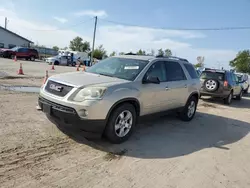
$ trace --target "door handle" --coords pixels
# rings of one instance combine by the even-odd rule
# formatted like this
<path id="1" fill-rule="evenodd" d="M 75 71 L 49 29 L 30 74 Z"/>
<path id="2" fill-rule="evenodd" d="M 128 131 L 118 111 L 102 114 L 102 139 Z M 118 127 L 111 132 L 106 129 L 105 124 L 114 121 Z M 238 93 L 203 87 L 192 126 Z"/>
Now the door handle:
<path id="1" fill-rule="evenodd" d="M 185 84 L 184 87 L 187 88 L 187 84 Z"/>

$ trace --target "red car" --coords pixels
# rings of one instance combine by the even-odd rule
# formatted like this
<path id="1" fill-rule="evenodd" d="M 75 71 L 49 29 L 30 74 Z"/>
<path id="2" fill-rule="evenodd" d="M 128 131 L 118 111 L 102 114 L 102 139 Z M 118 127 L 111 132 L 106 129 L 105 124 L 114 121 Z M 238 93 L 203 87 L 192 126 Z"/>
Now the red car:
<path id="1" fill-rule="evenodd" d="M 5 57 L 6 58 L 10 58 L 14 59 L 15 55 L 18 58 L 25 58 L 23 59 L 34 61 L 34 60 L 39 58 L 38 51 L 35 49 L 28 48 L 22 47 L 15 47 L 11 49 L 2 49 L 1 52 L 1 56 Z"/>

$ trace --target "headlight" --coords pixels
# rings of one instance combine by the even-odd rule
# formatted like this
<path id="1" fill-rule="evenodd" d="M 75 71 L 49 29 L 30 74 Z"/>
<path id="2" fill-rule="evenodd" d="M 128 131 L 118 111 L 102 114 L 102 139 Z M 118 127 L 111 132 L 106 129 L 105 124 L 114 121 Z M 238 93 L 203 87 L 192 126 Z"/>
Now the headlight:
<path id="1" fill-rule="evenodd" d="M 101 97 L 102 97 L 106 90 L 106 88 L 100 87 L 89 87 L 85 88 L 79 91 L 73 99 L 74 101 L 81 102 L 85 100 L 94 100 L 101 99 Z"/>

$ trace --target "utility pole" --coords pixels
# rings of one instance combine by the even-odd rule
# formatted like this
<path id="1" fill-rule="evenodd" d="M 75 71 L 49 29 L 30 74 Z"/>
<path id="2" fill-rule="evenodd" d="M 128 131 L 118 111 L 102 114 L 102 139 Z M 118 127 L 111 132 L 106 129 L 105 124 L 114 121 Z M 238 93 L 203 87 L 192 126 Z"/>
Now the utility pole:
<path id="1" fill-rule="evenodd" d="M 5 29 L 7 29 L 7 21 L 8 21 L 6 16 L 5 19 Z"/>
<path id="2" fill-rule="evenodd" d="M 92 66 L 93 58 L 94 49 L 95 43 L 96 29 L 97 23 L 97 16 L 95 16 L 95 22 L 94 31 L 93 38 L 92 49 L 90 61 L 90 65 Z"/>

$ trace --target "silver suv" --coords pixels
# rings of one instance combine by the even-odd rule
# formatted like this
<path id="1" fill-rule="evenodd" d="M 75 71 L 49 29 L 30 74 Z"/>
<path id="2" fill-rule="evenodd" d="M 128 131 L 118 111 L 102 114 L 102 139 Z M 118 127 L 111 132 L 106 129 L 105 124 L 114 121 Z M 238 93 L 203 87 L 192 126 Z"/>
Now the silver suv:
<path id="1" fill-rule="evenodd" d="M 176 57 L 150 56 L 126 55 L 108 58 L 99 62 L 86 70 L 86 72 L 77 72 L 61 74 L 51 76 L 41 88 L 39 98 L 39 105 L 46 114 L 49 119 L 58 124 L 62 124 L 77 127 L 82 130 L 85 137 L 91 138 L 104 135 L 113 143 L 120 143 L 128 139 L 132 133 L 139 118 L 148 115 L 171 110 L 177 110 L 179 117 L 185 121 L 189 121 L 194 117 L 199 97 L 200 82 L 195 69 L 192 64 L 185 59 Z"/>

